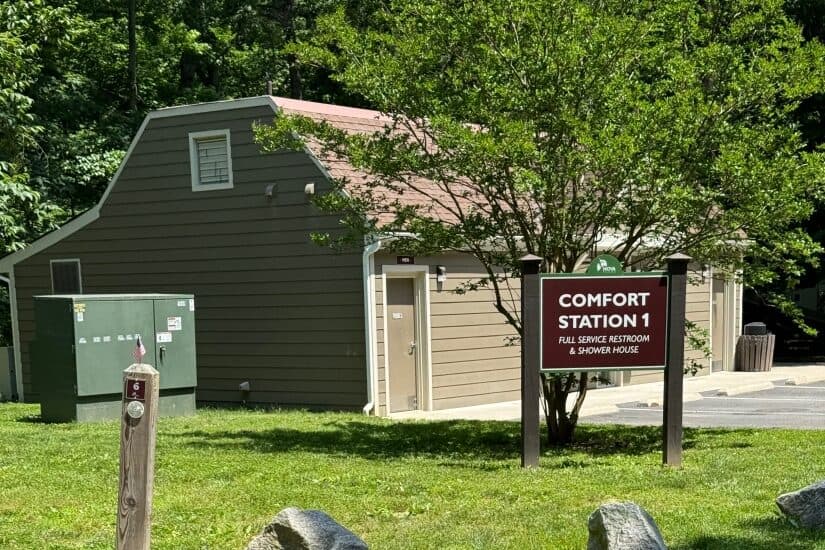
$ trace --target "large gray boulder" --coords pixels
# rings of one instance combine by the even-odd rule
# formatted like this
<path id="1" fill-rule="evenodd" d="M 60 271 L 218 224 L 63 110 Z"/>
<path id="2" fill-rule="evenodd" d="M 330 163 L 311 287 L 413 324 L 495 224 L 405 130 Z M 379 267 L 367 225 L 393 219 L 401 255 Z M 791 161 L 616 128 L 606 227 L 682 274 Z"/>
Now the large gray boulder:
<path id="1" fill-rule="evenodd" d="M 350 531 L 339 524 L 323 511 L 317 510 L 303 510 L 296 508 L 286 508 L 276 515 L 272 522 L 263 529 L 262 533 L 250 542 L 246 550 L 368 550 L 366 543 Z"/>
<path id="2" fill-rule="evenodd" d="M 651 516 L 638 505 L 632 502 L 604 503 L 591 514 L 588 520 L 589 536 L 587 550 L 666 550 L 667 547 L 657 526 Z"/>
<path id="3" fill-rule="evenodd" d="M 825 529 L 825 479 L 797 491 L 780 495 L 776 500 L 777 505 L 784 514 L 796 525 L 812 529 Z"/>
<path id="4" fill-rule="evenodd" d="M 262 533 L 257 536 L 250 542 L 246 548 L 246 550 L 282 550 L 283 548 L 278 540 L 278 538 L 274 531 L 267 531 L 269 526 L 267 526 Z"/>

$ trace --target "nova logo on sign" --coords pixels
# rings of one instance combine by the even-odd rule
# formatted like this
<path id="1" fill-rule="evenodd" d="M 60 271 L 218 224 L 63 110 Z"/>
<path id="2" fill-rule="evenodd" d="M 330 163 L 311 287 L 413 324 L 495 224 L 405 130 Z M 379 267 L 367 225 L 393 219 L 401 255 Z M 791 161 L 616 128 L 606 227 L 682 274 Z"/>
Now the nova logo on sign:
<path id="1" fill-rule="evenodd" d="M 642 368 L 664 368 L 666 363 L 668 296 L 667 290 L 668 278 L 660 273 L 642 274 L 617 274 L 606 277 L 589 275 L 543 276 L 541 282 L 541 369 L 570 371 Z"/>
<path id="2" fill-rule="evenodd" d="M 602 254 L 593 259 L 587 270 L 587 274 L 597 275 L 607 275 L 623 273 L 622 263 L 612 255 Z"/>

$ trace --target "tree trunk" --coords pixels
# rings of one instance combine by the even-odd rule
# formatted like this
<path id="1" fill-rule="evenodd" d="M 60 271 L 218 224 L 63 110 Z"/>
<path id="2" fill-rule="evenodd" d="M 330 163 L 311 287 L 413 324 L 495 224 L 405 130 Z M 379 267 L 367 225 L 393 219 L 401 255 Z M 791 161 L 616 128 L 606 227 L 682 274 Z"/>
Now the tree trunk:
<path id="1" fill-rule="evenodd" d="M 579 416 L 579 412 L 586 396 L 588 377 L 587 373 L 571 373 L 562 377 L 542 374 L 542 385 L 545 415 L 548 429 L 548 444 L 552 446 L 567 446 L 573 442 Z M 570 393 L 575 390 L 580 390 L 573 406 L 568 414 L 567 410 L 567 400 Z"/>
<path id="2" fill-rule="evenodd" d="M 299 65 L 297 60 L 294 55 L 287 56 L 289 67 L 290 91 L 292 99 L 302 99 L 302 79 Z"/>
<path id="3" fill-rule="evenodd" d="M 297 58 L 294 54 L 288 54 L 287 59 L 289 74 L 290 97 L 294 99 L 302 99 L 302 78 L 299 64 Z M 296 39 L 295 22 L 295 5 L 294 0 L 286 0 L 285 37 L 288 43 L 294 43 Z"/>
<path id="4" fill-rule="evenodd" d="M 136 109 L 138 99 L 137 76 L 137 65 L 136 26 L 136 0 L 128 0 L 128 75 L 128 101 L 129 109 L 133 111 Z"/>

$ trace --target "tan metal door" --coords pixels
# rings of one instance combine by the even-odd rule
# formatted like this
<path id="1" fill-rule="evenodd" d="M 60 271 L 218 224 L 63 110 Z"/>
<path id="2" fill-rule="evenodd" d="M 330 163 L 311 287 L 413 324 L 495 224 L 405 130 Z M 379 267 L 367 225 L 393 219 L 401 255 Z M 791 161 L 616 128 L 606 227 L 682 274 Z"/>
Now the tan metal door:
<path id="1" fill-rule="evenodd" d="M 410 278 L 387 278 L 387 316 L 390 413 L 418 409 L 416 365 L 417 350 L 416 331 L 416 316 L 414 298 L 414 280 Z"/>
<path id="2" fill-rule="evenodd" d="M 711 371 L 714 372 L 725 370 L 726 366 L 725 358 L 727 337 L 726 330 L 727 321 L 725 303 L 725 281 L 718 278 L 713 278 L 712 283 L 712 318 L 711 351 L 712 355 L 711 364 Z"/>

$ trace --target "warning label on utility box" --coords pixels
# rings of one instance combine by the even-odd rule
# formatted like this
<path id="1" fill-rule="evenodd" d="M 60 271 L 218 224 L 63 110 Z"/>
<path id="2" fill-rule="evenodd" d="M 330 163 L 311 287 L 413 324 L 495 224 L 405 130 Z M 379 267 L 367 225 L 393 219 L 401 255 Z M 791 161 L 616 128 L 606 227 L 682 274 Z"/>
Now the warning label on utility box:
<path id="1" fill-rule="evenodd" d="M 601 276 L 584 276 L 543 277 L 541 283 L 541 369 L 572 370 L 623 368 L 656 368 L 665 366 L 667 338 L 667 278 L 663 273 Z"/>

